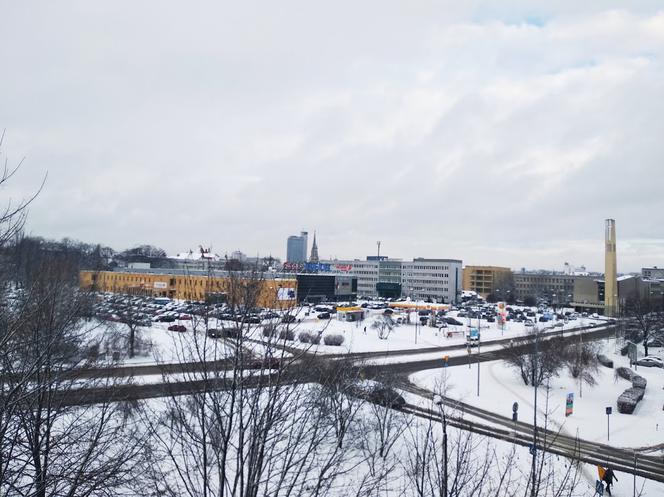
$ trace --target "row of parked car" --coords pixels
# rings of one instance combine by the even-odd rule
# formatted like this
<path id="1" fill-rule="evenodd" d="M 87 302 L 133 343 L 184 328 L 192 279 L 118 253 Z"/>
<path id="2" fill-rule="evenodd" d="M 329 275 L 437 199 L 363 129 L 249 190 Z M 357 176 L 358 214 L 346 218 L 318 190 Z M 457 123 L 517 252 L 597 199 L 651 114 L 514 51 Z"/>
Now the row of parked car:
<path id="1" fill-rule="evenodd" d="M 283 319 L 287 322 L 294 321 L 294 317 L 287 314 L 283 316 L 273 310 L 263 309 L 238 310 L 234 312 L 225 304 L 219 304 L 207 305 L 202 302 L 190 301 L 180 302 L 158 297 L 154 298 L 150 297 L 118 295 L 111 293 L 100 293 L 94 308 L 94 315 L 104 320 L 120 322 L 132 322 L 142 326 L 151 326 L 153 322 L 172 323 L 183 321 L 190 321 L 196 316 L 206 316 L 224 320 L 258 324 L 268 320 Z"/>

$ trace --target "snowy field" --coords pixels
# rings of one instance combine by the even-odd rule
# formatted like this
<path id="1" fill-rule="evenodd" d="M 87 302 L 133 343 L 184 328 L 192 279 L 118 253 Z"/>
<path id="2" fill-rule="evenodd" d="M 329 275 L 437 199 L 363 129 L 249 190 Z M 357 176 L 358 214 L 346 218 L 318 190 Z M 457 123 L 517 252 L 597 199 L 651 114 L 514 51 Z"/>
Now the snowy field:
<path id="1" fill-rule="evenodd" d="M 339 321 L 334 318 L 327 320 L 321 320 L 314 316 L 302 316 L 301 322 L 290 325 L 295 335 L 295 341 L 279 341 L 284 345 L 322 354 L 331 354 L 369 352 L 384 352 L 400 350 L 422 350 L 433 347 L 465 345 L 467 326 L 451 326 L 442 329 L 414 324 L 403 324 L 396 326 L 386 339 L 379 339 L 377 330 L 372 327 L 372 323 L 381 317 L 381 312 L 370 312 L 366 320 L 356 323 Z M 203 322 L 189 321 L 180 321 L 176 323 L 153 323 L 151 327 L 140 327 L 140 338 L 152 343 L 151 353 L 124 360 L 128 364 L 148 364 L 156 361 L 169 363 L 184 360 L 194 360 L 196 356 L 182 351 L 203 346 L 207 349 L 208 358 L 222 358 L 229 350 L 223 340 L 205 339 Z M 523 335 L 529 332 L 523 323 L 508 323 L 502 328 L 482 319 L 480 330 L 483 350 L 490 351 L 490 341 Z M 344 337 L 342 346 L 329 346 L 322 343 L 313 346 L 299 341 L 298 337 L 301 332 L 320 334 L 323 339 L 327 335 L 340 335 Z M 577 319 L 555 330 L 570 331 L 582 327 L 603 324 L 603 321 L 590 319 Z M 265 340 L 261 333 L 262 325 L 243 325 L 249 330 L 244 332 L 246 337 L 259 341 Z M 234 327 L 236 323 L 212 319 L 209 324 L 209 328 Z M 168 327 L 173 324 L 179 324 L 187 327 L 187 332 L 182 333 L 169 331 Z M 265 349 L 257 344 L 245 343 L 245 346 L 252 347 L 257 354 L 262 355 Z M 544 330 L 545 326 L 550 327 L 551 323 L 540 323 L 539 329 Z M 114 323 L 115 327 L 121 331 L 125 328 L 122 324 Z M 392 357 L 390 362 L 399 362 L 399 357 Z M 476 318 L 473 322 L 473 327 L 478 327 Z M 418 359 L 424 359 L 426 355 L 418 355 Z M 191 333 L 195 326 L 198 332 Z M 448 331 L 453 336 L 447 337 Z M 464 350 L 457 354 L 465 354 Z M 405 356 L 402 360 L 410 359 Z"/>
<path id="2" fill-rule="evenodd" d="M 374 324 L 383 318 L 383 309 L 365 309 L 366 317 L 363 321 L 350 322 L 340 321 L 334 312 L 329 320 L 316 317 L 319 313 L 307 307 L 292 310 L 297 322 L 287 325 L 280 323 L 278 319 L 265 321 L 260 324 L 243 324 L 244 336 L 252 340 L 243 344 L 261 356 L 268 348 L 254 342 L 276 341 L 264 337 L 262 332 L 265 325 L 279 325 L 280 329 L 287 327 L 294 332 L 294 340 L 279 340 L 284 346 L 321 354 L 370 353 L 422 350 L 438 347 L 459 346 L 466 343 L 466 334 L 470 328 L 480 329 L 482 345 L 488 350 L 492 341 L 523 335 L 532 330 L 522 322 L 509 321 L 502 325 L 482 319 L 458 317 L 458 311 L 448 312 L 446 316 L 457 319 L 461 324 L 440 328 L 419 324 L 419 317 L 416 312 L 404 310 L 394 310 L 393 321 L 402 320 L 405 324 L 396 324 L 391 331 L 381 338 Z M 184 360 L 194 360 L 200 352 L 200 347 L 204 347 L 208 357 L 222 357 L 231 351 L 223 340 L 205 339 L 205 329 L 210 328 L 237 327 L 238 323 L 211 318 L 206 325 L 201 318 L 194 316 L 192 320 L 178 320 L 172 323 L 153 322 L 150 327 L 139 327 L 140 339 L 151 345 L 131 360 L 124 360 L 129 364 L 148 364 L 156 361 L 169 363 Z M 539 331 L 556 330 L 564 333 L 580 328 L 605 324 L 605 320 L 579 317 L 576 321 L 537 323 Z M 320 344 L 316 345 L 300 342 L 299 337 L 301 332 L 321 336 Z M 343 337 L 343 342 L 340 346 L 324 345 L 324 338 L 330 335 L 339 335 Z M 126 333 L 127 327 L 120 323 L 104 323 L 104 325 Z M 184 326 L 187 331 L 182 333 L 167 330 L 173 324 Z M 192 348 L 197 349 L 194 355 L 182 351 Z"/>
<path id="3" fill-rule="evenodd" d="M 548 400 L 549 422 L 566 434 L 573 436 L 577 434 L 583 439 L 607 444 L 607 418 L 604 407 L 613 406 L 610 422 L 610 445 L 631 448 L 653 446 L 664 442 L 664 369 L 639 367 L 638 374 L 644 377 L 648 382 L 644 399 L 638 404 L 634 413 L 630 415 L 617 413 L 616 398 L 631 385 L 627 380 L 615 377 L 614 370 L 600 366 L 596 386 L 581 385 L 565 372 L 550 381 Z M 533 422 L 533 388 L 523 384 L 518 372 L 501 361 L 480 363 L 480 397 L 477 396 L 477 365 L 451 367 L 419 372 L 411 375 L 411 381 L 425 388 L 438 391 L 445 389 L 447 396 L 511 418 L 513 402 L 519 402 L 519 421 Z M 613 339 L 605 342 L 605 352 L 614 362 L 614 367 L 629 366 L 628 358 L 614 353 L 615 345 Z M 538 408 L 540 424 L 546 411 L 547 389 L 543 385 L 538 391 Z M 574 413 L 565 418 L 565 402 L 568 393 L 574 393 Z"/>
<path id="4" fill-rule="evenodd" d="M 322 333 L 322 336 L 336 334 L 342 335 L 344 339 L 342 346 L 327 346 L 322 343 L 315 349 L 321 354 L 338 353 L 383 352 L 399 350 L 412 350 L 465 344 L 466 340 L 465 335 L 469 327 L 478 328 L 478 319 L 456 318 L 457 312 L 453 311 L 446 315 L 455 318 L 463 324 L 461 326 L 449 325 L 446 329 L 413 324 L 417 319 L 417 313 L 411 311 L 410 324 L 397 325 L 386 339 L 378 338 L 378 332 L 372 325 L 376 320 L 381 318 L 382 310 L 368 311 L 368 316 L 364 321 L 346 322 L 335 319 L 321 320 L 314 316 L 303 316 L 295 329 L 299 332 Z M 524 323 L 508 322 L 503 327 L 482 319 L 479 323 L 482 343 L 527 334 L 529 329 Z M 565 331 L 587 326 L 604 324 L 604 320 L 585 318 L 580 318 L 555 329 Z M 549 323 L 538 323 L 540 331 L 553 325 Z M 405 313 L 395 314 L 394 317 L 405 316 Z M 292 345 L 303 346 L 296 341 Z"/>

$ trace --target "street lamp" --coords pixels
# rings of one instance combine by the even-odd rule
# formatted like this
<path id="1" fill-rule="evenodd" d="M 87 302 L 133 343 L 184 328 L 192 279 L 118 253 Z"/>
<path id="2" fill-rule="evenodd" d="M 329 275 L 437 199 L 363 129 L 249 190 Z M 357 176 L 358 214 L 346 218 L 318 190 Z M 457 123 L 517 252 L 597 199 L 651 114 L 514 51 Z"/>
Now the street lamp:
<path id="1" fill-rule="evenodd" d="M 478 348 L 477 357 L 477 395 L 479 398 L 480 394 L 480 352 L 481 334 L 479 329 L 478 328 L 477 344 Z"/>
<path id="2" fill-rule="evenodd" d="M 443 428 L 443 497 L 448 497 L 448 482 L 447 469 L 448 465 L 447 448 L 447 433 L 446 428 L 447 428 L 445 411 L 444 410 L 444 405 L 442 396 L 436 394 L 433 398 L 434 403 L 439 407 L 440 414 Z"/>
<path id="3" fill-rule="evenodd" d="M 538 342 L 539 332 L 537 324 L 535 324 L 534 329 L 535 336 L 534 345 L 535 352 L 533 357 L 532 374 L 532 381 L 534 389 L 534 404 L 533 427 L 533 443 L 531 449 L 532 460 L 531 475 L 532 479 L 531 488 L 531 497 L 536 497 L 537 494 L 536 489 L 536 465 L 537 443 L 537 393 L 538 383 L 537 376 L 539 364 L 538 363 Z"/>

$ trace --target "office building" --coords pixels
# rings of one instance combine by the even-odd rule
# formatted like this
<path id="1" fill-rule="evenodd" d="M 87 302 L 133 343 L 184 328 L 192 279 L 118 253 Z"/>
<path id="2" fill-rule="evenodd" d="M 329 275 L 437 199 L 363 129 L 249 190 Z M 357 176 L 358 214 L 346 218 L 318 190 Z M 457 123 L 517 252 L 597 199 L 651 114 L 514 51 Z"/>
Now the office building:
<path id="1" fill-rule="evenodd" d="M 349 274 L 357 277 L 357 296 L 394 298 L 407 297 L 416 300 L 424 300 L 443 303 L 454 303 L 459 300 L 462 287 L 462 274 L 461 261 L 456 259 L 442 259 L 416 258 L 411 261 L 404 261 L 400 259 L 393 259 L 386 256 L 369 256 L 364 260 L 342 260 L 326 261 L 325 266 L 329 271 L 341 274 Z"/>
<path id="2" fill-rule="evenodd" d="M 306 231 L 302 231 L 299 236 L 295 235 L 287 237 L 287 256 L 286 261 L 293 263 L 303 263 L 307 261 L 308 234 Z"/>
<path id="3" fill-rule="evenodd" d="M 477 294 L 486 299 L 491 294 L 497 294 L 499 289 L 507 294 L 507 290 L 511 290 L 511 282 L 512 273 L 511 268 L 494 266 L 467 266 L 463 268 L 463 275 L 462 286 L 463 290 L 476 292 Z M 499 300 L 506 300 L 508 295 L 506 295 Z"/>
<path id="4" fill-rule="evenodd" d="M 660 268 L 656 266 L 646 268 L 642 268 L 641 275 L 644 280 L 664 280 L 664 268 Z"/>
<path id="5" fill-rule="evenodd" d="M 513 276 L 514 294 L 517 300 L 523 300 L 531 297 L 538 301 L 541 300 L 554 304 L 565 304 L 573 301 L 574 297 L 575 281 L 586 279 L 592 282 L 593 278 L 589 276 L 578 276 L 550 271 L 526 271 L 522 269 L 520 272 L 514 272 Z"/>

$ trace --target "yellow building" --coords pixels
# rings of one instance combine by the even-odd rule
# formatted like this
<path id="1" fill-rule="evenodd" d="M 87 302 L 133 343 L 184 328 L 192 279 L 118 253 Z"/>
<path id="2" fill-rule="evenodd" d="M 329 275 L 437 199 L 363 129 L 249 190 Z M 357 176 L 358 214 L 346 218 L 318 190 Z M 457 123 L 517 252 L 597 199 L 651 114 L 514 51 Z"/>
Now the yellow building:
<path id="1" fill-rule="evenodd" d="M 512 275 L 511 269 L 506 267 L 490 266 L 467 266 L 463 268 L 462 284 L 463 290 L 477 292 L 482 298 L 486 298 L 489 294 L 494 292 L 499 285 L 509 279 Z"/>
<path id="2" fill-rule="evenodd" d="M 80 271 L 80 287 L 87 289 L 94 289 L 98 291 L 172 298 L 176 299 L 201 301 L 216 295 L 225 295 L 229 302 L 243 305 L 249 302 L 258 307 L 282 308 L 294 305 L 296 301 L 297 280 L 293 279 L 250 279 L 208 276 L 202 274 L 156 273 L 105 271 Z"/>

